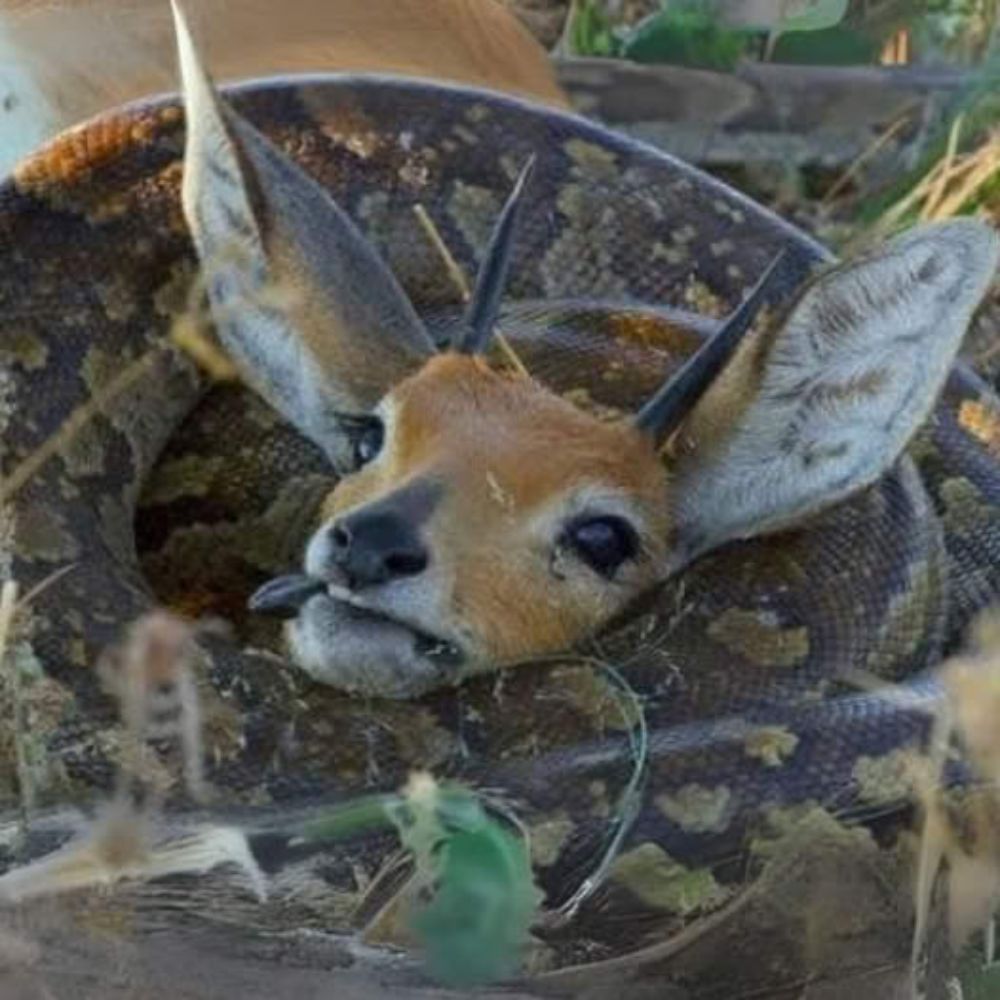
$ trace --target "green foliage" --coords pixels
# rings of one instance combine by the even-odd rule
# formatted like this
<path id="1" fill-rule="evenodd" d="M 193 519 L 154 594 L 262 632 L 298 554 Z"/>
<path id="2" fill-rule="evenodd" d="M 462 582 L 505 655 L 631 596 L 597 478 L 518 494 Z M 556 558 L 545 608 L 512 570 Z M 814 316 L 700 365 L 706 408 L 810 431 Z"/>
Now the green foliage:
<path id="1" fill-rule="evenodd" d="M 998 10 L 995 0 L 924 0 L 924 14 L 915 25 L 922 49 L 950 62 L 973 63 L 982 55 L 997 24 Z"/>
<path id="2" fill-rule="evenodd" d="M 581 56 L 618 56 L 620 52 L 620 43 L 614 30 L 614 24 L 604 11 L 599 0 L 578 0 L 572 11 L 569 29 L 570 51 Z"/>
<path id="3" fill-rule="evenodd" d="M 403 803 L 390 811 L 403 843 L 415 856 L 418 885 L 425 899 L 412 914 L 412 926 L 424 945 L 430 970 L 441 981 L 458 986 L 470 986 L 515 974 L 541 899 L 534 882 L 526 841 L 504 823 L 489 815 L 472 793 L 458 787 L 442 788 L 427 777 L 413 781 Z"/>
<path id="4" fill-rule="evenodd" d="M 995 1000 L 1000 994 L 1000 965 L 995 963 L 984 968 L 984 952 L 982 938 L 978 936 L 966 949 L 959 963 L 959 978 L 961 982 L 963 1000 Z"/>
<path id="5" fill-rule="evenodd" d="M 643 63 L 661 63 L 721 70 L 732 69 L 742 57 L 761 55 L 770 62 L 823 65 L 874 64 L 886 39 L 905 24 L 920 51 L 967 63 L 980 61 L 989 37 L 996 32 L 998 14 L 995 0 L 921 0 L 910 8 L 902 4 L 886 13 L 881 6 L 870 16 L 852 8 L 850 0 L 774 0 L 771 5 L 750 4 L 745 19 L 738 0 L 661 0 L 661 9 L 630 28 L 612 15 L 609 0 L 576 0 L 568 29 L 569 48 L 577 55 L 619 57 Z"/>
<path id="6" fill-rule="evenodd" d="M 417 901 L 410 915 L 410 926 L 423 945 L 430 972 L 442 982 L 465 987 L 488 982 L 516 973 L 542 898 L 534 883 L 527 844 L 516 828 L 487 811 L 475 793 L 459 784 L 441 786 L 428 775 L 415 776 L 402 795 L 371 796 L 337 808 L 302 831 L 301 839 L 309 841 L 341 839 L 369 829 L 394 825 L 403 844 L 414 855 Z"/>
<path id="7" fill-rule="evenodd" d="M 745 31 L 721 26 L 710 5 L 696 2 L 673 5 L 644 19 L 622 38 L 621 55 L 634 61 L 645 63 L 661 63 L 724 70 L 732 69 L 743 55 L 751 35 Z"/>
<path id="8" fill-rule="evenodd" d="M 777 63 L 808 65 L 861 65 L 874 63 L 877 59 L 882 41 L 843 24 L 818 30 L 802 31 L 798 30 L 781 34 L 773 48 L 770 61 Z"/>
<path id="9" fill-rule="evenodd" d="M 806 4 L 799 8 L 798 12 L 782 18 L 774 29 L 777 34 L 792 32 L 813 32 L 833 28 L 843 20 L 849 5 L 849 0 L 809 0 Z"/>
<path id="10" fill-rule="evenodd" d="M 787 16 L 768 24 L 748 26 L 728 26 L 717 5 L 707 0 L 674 0 L 630 28 L 615 24 L 599 0 L 577 0 L 569 30 L 571 50 L 580 55 L 621 57 L 640 63 L 668 64 L 725 71 L 730 70 L 752 49 L 760 49 L 766 33 L 777 43 L 776 57 L 779 61 L 839 64 L 871 60 L 878 50 L 878 43 L 839 26 L 848 6 L 848 0 L 813 0 L 795 5 Z M 779 3 L 775 9 L 777 15 L 783 8 Z"/>

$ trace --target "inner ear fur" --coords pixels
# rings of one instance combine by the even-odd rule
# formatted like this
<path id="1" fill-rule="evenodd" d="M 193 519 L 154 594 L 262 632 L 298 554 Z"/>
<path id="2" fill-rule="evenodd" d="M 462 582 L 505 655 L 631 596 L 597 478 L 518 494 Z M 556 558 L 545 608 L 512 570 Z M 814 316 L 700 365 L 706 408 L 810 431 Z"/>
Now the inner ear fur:
<path id="1" fill-rule="evenodd" d="M 181 203 L 199 259 L 218 335 L 246 380 L 343 469 L 349 464 L 349 449 L 335 417 L 339 411 L 358 412 L 371 409 L 391 386 L 416 369 L 434 352 L 433 344 L 415 310 L 383 261 L 330 194 L 220 99 L 202 65 L 181 10 L 173 4 L 187 128 Z"/>
<path id="2" fill-rule="evenodd" d="M 836 265 L 810 282 L 782 319 L 750 335 L 678 432 L 673 451 L 676 540 L 674 566 L 724 542 L 789 527 L 879 478 L 897 459 L 933 407 L 974 312 L 998 268 L 1000 241 L 991 227 L 969 218 L 919 226 L 852 261 Z"/>

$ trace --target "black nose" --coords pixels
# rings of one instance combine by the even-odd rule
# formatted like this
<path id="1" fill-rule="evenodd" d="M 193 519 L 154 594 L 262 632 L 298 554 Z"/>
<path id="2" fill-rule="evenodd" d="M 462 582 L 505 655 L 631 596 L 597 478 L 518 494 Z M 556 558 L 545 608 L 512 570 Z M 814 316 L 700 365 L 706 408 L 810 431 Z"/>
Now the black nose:
<path id="1" fill-rule="evenodd" d="M 381 584 L 397 578 L 419 574 L 428 566 L 428 552 L 420 539 L 416 528 L 395 511 L 377 510 L 367 512 L 362 509 L 334 523 L 329 532 L 332 561 L 347 575 L 349 587 L 356 588 Z"/>

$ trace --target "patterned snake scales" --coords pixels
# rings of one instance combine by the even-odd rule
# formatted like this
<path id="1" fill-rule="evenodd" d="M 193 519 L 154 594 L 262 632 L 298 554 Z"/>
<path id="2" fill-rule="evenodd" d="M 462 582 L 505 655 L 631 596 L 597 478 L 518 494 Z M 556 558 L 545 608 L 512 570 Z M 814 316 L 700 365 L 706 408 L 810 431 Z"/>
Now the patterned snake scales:
<path id="1" fill-rule="evenodd" d="M 112 111 L 52 141 L 0 187 L 0 311 L 2 508 L 9 572 L 25 591 L 39 586 L 19 649 L 45 668 L 32 693 L 32 742 L 41 795 L 56 802 L 110 786 L 121 744 L 114 704 L 102 691 L 92 664 L 128 623 L 155 604 L 232 619 L 234 636 L 204 635 L 199 669 L 207 777 L 219 809 L 253 807 L 253 822 L 264 829 L 287 812 L 401 784 L 415 766 L 467 780 L 504 796 L 535 835 L 537 878 L 553 909 L 571 897 L 621 829 L 621 855 L 725 879 L 766 816 L 812 802 L 845 819 L 890 811 L 905 798 L 891 779 L 879 786 L 870 776 L 891 772 L 900 752 L 924 745 L 941 690 L 931 671 L 1000 589 L 1000 411 L 991 387 L 963 362 L 955 362 L 930 416 L 879 481 L 787 530 L 719 546 L 649 593 L 623 623 L 558 661 L 480 676 L 409 702 L 353 697 L 311 680 L 280 655 L 272 626 L 244 612 L 246 597 L 262 581 L 295 565 L 333 475 L 323 455 L 246 389 L 211 382 L 170 336 L 191 302 L 194 256 L 179 198 L 185 121 L 175 98 Z M 632 412 L 688 356 L 783 247 L 822 267 L 832 259 L 814 240 L 686 164 L 574 117 L 489 93 L 388 78 L 317 77 L 261 82 L 227 91 L 226 100 L 335 197 L 387 263 L 432 332 L 440 333 L 461 303 L 461 289 L 415 207 L 421 208 L 459 269 L 473 276 L 515 172 L 531 153 L 538 159 L 524 202 L 499 326 L 529 372 L 556 392 L 599 412 Z M 612 878 L 586 926 L 597 955 L 629 950 L 638 928 L 678 918 Z M 649 736 L 641 801 L 618 807 L 635 770 L 630 717 L 602 665 L 613 663 L 639 700 Z M 378 872 L 392 846 L 372 838 L 342 850 L 324 878 L 330 899 L 346 896 L 352 871 Z M 861 676 L 895 684 L 892 698 L 854 683 Z"/>

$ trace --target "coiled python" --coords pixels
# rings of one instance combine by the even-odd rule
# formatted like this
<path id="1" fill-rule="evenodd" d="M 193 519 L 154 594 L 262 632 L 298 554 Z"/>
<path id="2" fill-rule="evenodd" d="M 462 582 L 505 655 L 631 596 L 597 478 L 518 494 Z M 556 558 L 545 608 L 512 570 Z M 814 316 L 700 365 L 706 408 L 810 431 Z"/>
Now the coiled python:
<path id="1" fill-rule="evenodd" d="M 3 511 L 11 576 L 34 595 L 25 649 L 42 664 L 32 732 L 38 781 L 48 800 L 78 798 L 112 783 L 119 740 L 114 708 L 94 677 L 93 663 L 126 623 L 159 601 L 192 613 L 219 612 L 237 623 L 236 639 L 206 638 L 203 690 L 209 780 L 221 805 L 256 808 L 264 823 L 290 808 L 398 786 L 415 766 L 501 791 L 533 830 L 538 879 L 553 909 L 572 896 L 625 818 L 616 803 L 636 767 L 620 703 L 597 661 L 615 664 L 639 699 L 650 736 L 643 801 L 629 805 L 627 833 L 608 885 L 582 914 L 590 957 L 628 951 L 651 927 L 659 932 L 723 896 L 751 836 L 803 804 L 818 804 L 840 818 L 881 812 L 904 801 L 900 756 L 925 741 L 940 688 L 928 672 L 961 637 L 972 614 L 995 599 L 1000 581 L 999 411 L 992 389 L 964 364 L 956 365 L 930 421 L 889 475 L 793 531 L 728 545 L 692 563 L 585 653 L 489 677 L 409 703 L 353 698 L 313 683 L 274 653 L 276 636 L 242 609 L 254 585 L 295 563 L 331 474 L 322 456 L 244 389 L 212 385 L 169 335 L 188 305 L 196 267 L 178 196 L 184 126 L 176 100 L 122 108 L 65 134 L 24 163 L 0 190 L 0 356 L 3 362 Z M 680 310 L 718 317 L 736 306 L 746 285 L 786 245 L 822 265 L 830 256 L 811 239 L 731 190 L 679 162 L 573 117 L 486 93 L 383 78 L 320 77 L 253 84 L 227 93 L 234 107 L 334 194 L 385 259 L 433 330 L 461 303 L 461 291 L 414 209 L 420 205 L 460 268 L 472 275 L 516 165 L 538 155 L 501 327 L 532 374 L 573 399 L 613 411 L 633 408 L 698 344 L 707 323 Z M 319 878 L 325 898 L 276 921 L 344 928 L 363 920 L 342 902 L 381 870 L 391 846 L 375 838 L 338 853 Z M 668 871 L 708 889 L 692 903 L 654 890 Z M 905 697 L 888 700 L 853 686 L 857 673 L 900 684 Z"/>

